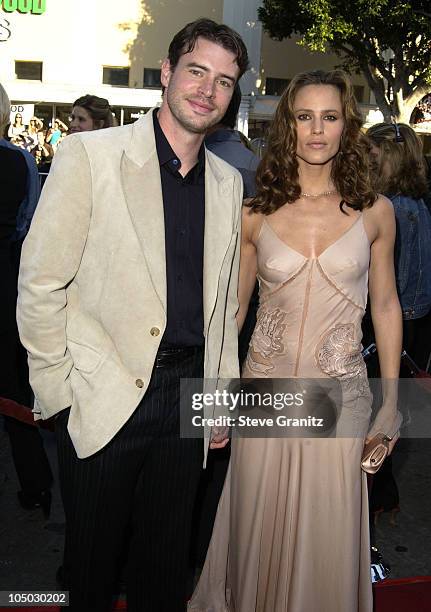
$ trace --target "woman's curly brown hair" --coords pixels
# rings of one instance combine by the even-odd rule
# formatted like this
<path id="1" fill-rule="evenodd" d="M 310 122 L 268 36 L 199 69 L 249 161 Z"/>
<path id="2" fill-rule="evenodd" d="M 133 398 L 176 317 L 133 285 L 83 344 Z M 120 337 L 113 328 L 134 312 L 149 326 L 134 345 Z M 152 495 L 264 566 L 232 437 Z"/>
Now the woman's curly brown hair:
<path id="1" fill-rule="evenodd" d="M 426 168 L 422 150 L 422 144 L 419 138 L 412 128 L 405 124 L 393 124 L 382 123 L 373 125 L 367 132 L 367 136 L 378 149 L 372 169 L 372 177 L 375 188 L 380 192 L 392 196 L 400 194 L 417 199 L 422 198 L 427 192 Z"/>
<path id="2" fill-rule="evenodd" d="M 269 215 L 288 202 L 294 202 L 300 197 L 301 191 L 298 173 L 296 123 L 294 111 L 294 102 L 299 89 L 308 85 L 330 85 L 336 87 L 340 93 L 343 116 L 345 123 L 338 152 L 332 162 L 331 178 L 342 199 L 339 207 L 343 211 L 343 205 L 359 210 L 372 206 L 376 199 L 376 192 L 371 188 L 369 161 L 369 144 L 361 131 L 362 119 L 355 100 L 351 83 L 345 72 L 341 70 L 325 71 L 318 70 L 297 74 L 289 84 L 281 98 L 270 128 L 267 151 L 258 168 L 256 178 L 257 196 L 248 204 L 253 211 Z"/>

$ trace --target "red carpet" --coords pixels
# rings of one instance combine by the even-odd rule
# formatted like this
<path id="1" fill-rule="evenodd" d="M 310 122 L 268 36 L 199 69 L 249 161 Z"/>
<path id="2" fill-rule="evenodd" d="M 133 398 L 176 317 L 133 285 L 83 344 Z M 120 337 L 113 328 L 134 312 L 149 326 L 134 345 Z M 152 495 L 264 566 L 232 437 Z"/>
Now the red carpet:
<path id="1" fill-rule="evenodd" d="M 0 397 L 0 414 L 17 419 L 22 422 L 35 427 L 41 427 L 54 432 L 54 418 L 35 421 L 31 409 L 12 400 Z"/>
<path id="2" fill-rule="evenodd" d="M 375 596 L 375 612 L 431 612 L 431 576 L 420 576 L 411 578 L 388 580 L 384 581 L 374 588 Z"/>
<path id="3" fill-rule="evenodd" d="M 386 580 L 374 588 L 375 600 L 375 605 L 374 612 L 431 612 L 431 576 L 427 577 L 417 577 L 402 579 Z M 49 607 L 26 607 L 24 608 L 12 608 L 16 611 L 29 612 L 67 612 L 67 608 Z M 127 611 L 125 602 L 119 601 L 114 611 Z M 9 612 L 11 608 L 0 607 L 0 612 Z"/>

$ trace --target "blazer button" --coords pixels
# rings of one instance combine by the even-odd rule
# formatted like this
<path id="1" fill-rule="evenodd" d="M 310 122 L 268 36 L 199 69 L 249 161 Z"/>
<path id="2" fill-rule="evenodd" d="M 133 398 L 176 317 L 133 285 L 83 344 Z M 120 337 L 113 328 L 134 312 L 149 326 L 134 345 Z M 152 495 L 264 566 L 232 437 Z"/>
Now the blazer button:
<path id="1" fill-rule="evenodd" d="M 160 333 L 160 329 L 157 327 L 153 327 L 150 329 L 150 333 L 153 337 L 157 337 Z"/>
<path id="2" fill-rule="evenodd" d="M 144 387 L 144 383 L 142 379 L 136 379 L 135 383 L 138 388 L 142 388 Z"/>

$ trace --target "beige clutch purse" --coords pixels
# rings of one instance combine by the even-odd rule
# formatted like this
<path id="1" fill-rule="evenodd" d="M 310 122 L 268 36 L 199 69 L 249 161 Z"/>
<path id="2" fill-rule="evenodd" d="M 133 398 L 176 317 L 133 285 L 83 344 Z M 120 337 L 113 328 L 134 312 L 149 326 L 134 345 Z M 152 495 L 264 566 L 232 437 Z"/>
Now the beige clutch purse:
<path id="1" fill-rule="evenodd" d="M 389 452 L 389 442 L 396 441 L 399 437 L 399 430 L 402 420 L 401 415 L 398 413 L 397 429 L 394 435 L 391 437 L 385 434 L 381 433 L 376 434 L 364 447 L 361 462 L 361 467 L 364 472 L 371 474 L 375 474 L 383 463 Z"/>
<path id="2" fill-rule="evenodd" d="M 384 462 L 389 450 L 389 441 L 386 435 L 379 433 L 368 442 L 364 447 L 361 462 L 361 466 L 362 470 L 370 474 L 375 474 Z"/>

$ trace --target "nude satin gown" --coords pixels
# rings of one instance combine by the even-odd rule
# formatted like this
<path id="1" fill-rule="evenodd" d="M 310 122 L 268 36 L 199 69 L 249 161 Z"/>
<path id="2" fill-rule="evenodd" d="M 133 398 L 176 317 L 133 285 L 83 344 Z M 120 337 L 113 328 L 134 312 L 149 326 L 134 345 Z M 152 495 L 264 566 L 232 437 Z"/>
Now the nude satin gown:
<path id="1" fill-rule="evenodd" d="M 360 213 L 349 229 L 317 258 L 307 258 L 283 242 L 264 219 L 257 244 L 260 307 L 243 374 L 247 378 L 270 377 L 335 378 L 340 382 L 343 400 L 339 427 L 353 423 L 356 436 L 331 438 L 233 438 L 230 470 L 224 488 L 204 569 L 189 606 L 191 612 L 372 612 L 367 486 L 360 465 L 363 443 L 368 427 L 372 401 L 361 351 L 361 321 L 366 307 L 370 246 Z"/>

